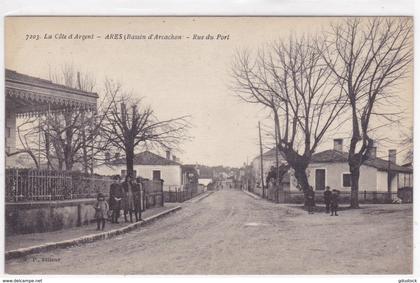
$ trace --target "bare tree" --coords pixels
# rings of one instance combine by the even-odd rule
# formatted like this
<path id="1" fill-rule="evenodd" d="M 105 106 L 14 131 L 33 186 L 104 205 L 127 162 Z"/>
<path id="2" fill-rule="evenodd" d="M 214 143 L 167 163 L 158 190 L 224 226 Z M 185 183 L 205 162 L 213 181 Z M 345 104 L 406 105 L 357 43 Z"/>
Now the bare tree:
<path id="1" fill-rule="evenodd" d="M 403 138 L 400 144 L 400 145 L 404 147 L 405 151 L 406 151 L 404 157 L 406 163 L 412 163 L 413 161 L 413 128 L 411 127 L 409 131 L 410 132 L 403 133 Z"/>
<path id="2" fill-rule="evenodd" d="M 260 104 L 269 109 L 273 114 L 278 148 L 284 155 L 287 162 L 293 170 L 299 186 L 305 193 L 309 187 L 306 170 L 314 152 L 324 136 L 346 104 L 336 82 L 331 80 L 332 71 L 326 67 L 317 49 L 313 48 L 314 44 L 313 40 L 304 38 L 299 39 L 291 38 L 288 42 L 278 41 L 258 51 L 253 59 L 247 50 L 237 54 L 233 66 L 234 89 L 241 98 L 247 102 Z"/>
<path id="3" fill-rule="evenodd" d="M 412 60 L 412 22 L 410 18 L 377 18 L 372 19 L 349 18 L 339 24 L 333 24 L 322 45 L 317 44 L 325 62 L 334 75 L 338 83 L 342 88 L 348 98 L 351 110 L 352 132 L 348 157 L 348 162 L 351 174 L 351 207 L 355 208 L 359 206 L 358 198 L 360 167 L 368 158 L 374 142 L 371 137 L 372 123 L 373 118 L 381 117 L 390 121 L 395 113 L 386 114 L 378 108 L 380 102 L 394 95 L 394 88 L 407 73 L 408 67 Z"/>
<path id="4" fill-rule="evenodd" d="M 150 106 L 143 106 L 141 98 L 137 100 L 126 94 L 121 89 L 121 85 L 107 80 L 106 87 L 106 92 L 111 94 L 115 97 L 112 101 L 109 111 L 105 114 L 105 121 L 102 126 L 101 130 L 105 138 L 115 150 L 123 152 L 125 156 L 127 169 L 127 174 L 133 174 L 135 152 L 137 147 L 142 146 L 155 146 L 166 149 L 175 149 L 179 147 L 180 143 L 188 137 L 186 134 L 190 126 L 187 115 L 167 120 L 158 120 Z"/>
<path id="5" fill-rule="evenodd" d="M 52 158 L 58 162 L 58 169 L 72 170 L 75 163 L 81 163 L 84 173 L 89 173 L 89 168 L 91 172 L 93 165 L 88 163 L 94 156 L 94 149 L 99 143 L 98 138 L 100 137 L 98 129 L 101 127 L 96 123 L 97 117 L 97 112 L 87 112 L 82 109 L 72 109 L 56 113 L 48 113 L 43 118 L 42 125 L 42 130 L 45 137 L 45 153 L 48 164 L 53 165 Z M 54 82 L 73 88 L 88 92 L 93 92 L 95 85 L 95 80 L 90 74 L 77 71 L 73 65 L 63 65 L 60 72 L 50 72 L 50 79 Z"/>
<path id="6" fill-rule="evenodd" d="M 27 154 L 32 160 L 37 169 L 39 168 L 39 163 L 36 156 L 36 151 L 30 146 L 31 142 L 31 138 L 33 135 L 38 133 L 38 127 L 30 127 L 35 123 L 36 118 L 32 117 L 27 118 L 21 123 L 16 127 L 17 134 L 20 144 L 20 148 L 13 152 L 6 152 L 7 156 L 9 157 L 23 154 Z"/>
<path id="7" fill-rule="evenodd" d="M 104 114 L 109 107 L 103 98 L 99 103 L 97 111 L 86 111 L 83 109 L 65 109 L 58 111 L 45 113 L 36 119 L 31 119 L 31 124 L 26 120 L 20 125 L 21 129 L 26 128 L 30 129 L 20 141 L 20 145 L 26 152 L 31 151 L 34 159 L 38 154 L 37 163 L 41 162 L 41 158 L 47 162 L 49 168 L 61 170 L 73 170 L 75 164 L 81 165 L 82 169 L 85 173 L 92 173 L 94 164 L 102 153 L 107 148 L 108 142 L 102 138 L 100 131 L 101 124 L 104 119 Z M 84 91 L 93 92 L 95 84 L 95 81 L 91 75 L 79 72 L 71 65 L 64 65 L 60 71 L 50 71 L 50 78 L 53 82 Z"/>

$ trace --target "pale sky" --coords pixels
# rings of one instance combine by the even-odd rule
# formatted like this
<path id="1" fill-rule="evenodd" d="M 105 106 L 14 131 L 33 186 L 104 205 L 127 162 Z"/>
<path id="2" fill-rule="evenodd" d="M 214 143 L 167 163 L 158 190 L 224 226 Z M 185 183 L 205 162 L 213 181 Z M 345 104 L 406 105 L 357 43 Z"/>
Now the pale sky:
<path id="1" fill-rule="evenodd" d="M 266 116 L 266 112 L 262 111 L 260 106 L 245 104 L 229 88 L 231 82 L 230 73 L 232 57 L 237 49 L 248 48 L 253 50 L 271 41 L 281 38 L 286 38 L 291 34 L 312 33 L 321 30 L 336 18 L 250 17 L 217 18 L 213 17 L 167 17 L 163 18 L 143 17 L 70 17 L 66 18 L 50 17 L 22 17 L 6 19 L 5 31 L 6 51 L 5 64 L 7 68 L 23 73 L 48 79 L 49 67 L 58 69 L 65 64 L 72 64 L 81 71 L 91 73 L 96 79 L 96 89 L 100 96 L 105 77 L 121 82 L 124 88 L 139 97 L 145 97 L 144 102 L 151 105 L 160 119 L 166 119 L 177 116 L 190 115 L 193 128 L 189 131 L 194 140 L 182 144 L 182 152 L 174 152 L 184 163 L 198 163 L 210 165 L 241 166 L 247 159 L 251 161 L 259 153 L 257 123 Z M 123 34 L 149 35 L 153 34 L 182 36 L 183 40 L 106 40 L 105 36 L 112 33 Z M 407 109 L 407 117 L 412 117 L 412 86 L 410 80 L 401 87 L 400 95 L 404 98 L 403 107 Z M 94 34 L 94 40 L 55 39 L 55 34 Z M 194 35 L 229 35 L 229 40 L 192 40 Z M 320 149 L 331 148 L 332 141 L 328 137 Z M 40 40 L 26 40 L 26 35 L 40 35 Z M 45 33 L 53 35 L 53 39 L 43 39 Z M 407 129 L 411 125 L 411 121 L 407 121 Z"/>

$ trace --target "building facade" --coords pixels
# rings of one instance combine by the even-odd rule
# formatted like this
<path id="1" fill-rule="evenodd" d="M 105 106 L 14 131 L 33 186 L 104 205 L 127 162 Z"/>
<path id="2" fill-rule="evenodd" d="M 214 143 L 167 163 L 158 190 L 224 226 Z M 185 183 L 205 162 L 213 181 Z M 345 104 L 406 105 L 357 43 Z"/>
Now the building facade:
<path id="1" fill-rule="evenodd" d="M 17 137 L 16 128 L 17 124 L 16 122 L 18 117 L 40 116 L 49 113 L 53 114 L 63 111 L 96 111 L 96 107 L 98 95 L 95 93 L 87 92 L 72 88 L 43 79 L 23 74 L 6 68 L 5 73 L 5 106 L 6 104 L 5 134 L 6 167 L 14 167 L 17 148 L 16 143 Z"/>
<path id="2" fill-rule="evenodd" d="M 140 177 L 151 180 L 163 180 L 163 187 L 165 191 L 181 190 L 184 189 L 184 185 L 190 183 L 193 178 L 198 179 L 191 166 L 185 166 L 178 162 L 171 159 L 170 157 L 170 153 L 167 153 L 167 157 L 165 158 L 149 151 L 145 151 L 135 155 L 134 160 L 134 177 Z M 120 159 L 116 159 L 99 166 L 95 166 L 94 173 L 102 175 L 120 175 L 124 178 L 127 174 L 126 167 L 126 160 L 122 158 Z"/>

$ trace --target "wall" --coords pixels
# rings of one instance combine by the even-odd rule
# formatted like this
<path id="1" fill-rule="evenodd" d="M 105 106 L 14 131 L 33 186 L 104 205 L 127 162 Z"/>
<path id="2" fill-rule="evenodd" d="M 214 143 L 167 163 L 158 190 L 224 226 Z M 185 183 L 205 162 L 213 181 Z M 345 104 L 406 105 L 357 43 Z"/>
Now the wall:
<path id="1" fill-rule="evenodd" d="M 153 170 L 161 170 L 161 177 L 164 181 L 164 190 L 168 191 L 167 190 L 181 187 L 182 183 L 181 174 L 181 167 L 178 165 L 134 165 L 134 169 L 137 175 L 151 180 L 153 179 Z M 121 170 L 126 170 L 126 166 L 124 165 L 113 166 L 111 167 L 104 165 L 102 165 L 95 168 L 95 173 L 103 175 L 110 175 L 121 174 Z"/>
<path id="2" fill-rule="evenodd" d="M 82 200 L 77 200 L 50 202 L 16 203 L 6 203 L 5 208 L 5 219 L 6 235 L 33 233 L 52 231 L 78 226 L 90 223 L 90 221 L 94 220 L 95 211 L 93 207 L 96 200 L 94 199 L 80 199 Z"/>
<path id="3" fill-rule="evenodd" d="M 264 156 L 263 154 L 263 166 L 264 182 L 264 186 L 265 184 L 267 175 L 270 170 L 272 166 L 276 166 L 276 160 L 275 156 Z M 252 173 L 255 178 L 256 178 L 256 182 L 259 183 L 261 182 L 261 161 L 259 157 L 254 159 L 251 163 L 252 167 Z M 279 155 L 279 165 L 286 162 L 285 161 L 282 157 L 280 157 Z"/>
<path id="4" fill-rule="evenodd" d="M 326 186 L 330 186 L 332 190 L 333 189 L 337 189 L 344 192 L 346 191 L 351 192 L 351 187 L 342 187 L 342 173 L 349 173 L 349 168 L 347 163 L 314 163 L 310 164 L 307 171 L 309 184 L 315 188 L 315 169 L 326 169 Z M 377 169 L 369 166 L 362 165 L 360 172 L 359 187 L 359 191 L 377 191 Z M 297 186 L 297 182 L 295 178 L 291 177 L 290 187 L 291 187 L 290 191 L 299 191 L 296 186 Z"/>

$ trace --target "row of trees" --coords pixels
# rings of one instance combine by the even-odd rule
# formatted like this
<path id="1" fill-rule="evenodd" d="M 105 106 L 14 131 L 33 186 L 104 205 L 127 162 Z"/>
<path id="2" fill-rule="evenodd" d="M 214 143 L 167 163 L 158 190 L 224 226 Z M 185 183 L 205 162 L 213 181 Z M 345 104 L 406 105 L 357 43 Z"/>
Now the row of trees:
<path id="1" fill-rule="evenodd" d="M 187 133 L 190 126 L 188 115 L 166 120 L 159 120 L 150 106 L 145 104 L 141 98 L 136 98 L 130 93 L 124 91 L 120 83 L 107 79 L 104 84 L 103 90 L 99 91 L 100 98 L 98 102 L 97 111 L 92 112 L 75 109 L 70 109 L 54 113 L 48 112 L 39 117 L 31 117 L 23 119 L 17 127 L 17 131 L 20 149 L 8 155 L 15 155 L 23 153 L 29 154 L 35 165 L 38 169 L 43 161 L 50 169 L 61 170 L 76 170 L 75 166 L 82 169 L 84 173 L 93 173 L 93 167 L 109 161 L 109 156 L 126 159 L 127 172 L 132 173 L 134 156 L 136 151 L 147 148 L 178 149 L 182 141 L 188 138 Z M 93 76 L 79 72 L 72 65 L 64 65 L 61 70 L 50 75 L 51 81 L 81 90 L 91 92 L 97 88 Z"/>
<path id="2" fill-rule="evenodd" d="M 306 172 L 312 156 L 327 132 L 339 128 L 344 119 L 349 118 L 351 122 L 351 136 L 348 160 L 352 180 L 351 185 L 351 207 L 358 207 L 358 194 L 360 170 L 361 165 L 367 160 L 374 145 L 372 136 L 374 128 L 372 121 L 384 121 L 388 123 L 396 120 L 396 105 L 386 108 L 379 107 L 391 97 L 395 96 L 395 87 L 407 73 L 412 59 L 412 21 L 408 18 L 348 18 L 330 26 L 329 30 L 314 36 L 291 37 L 287 40 L 281 40 L 273 42 L 253 53 L 246 51 L 241 51 L 236 54 L 232 69 L 235 91 L 246 102 L 262 105 L 269 110 L 275 126 L 276 146 L 283 153 L 288 164 L 294 171 L 299 185 L 305 193 L 310 188 Z"/>

